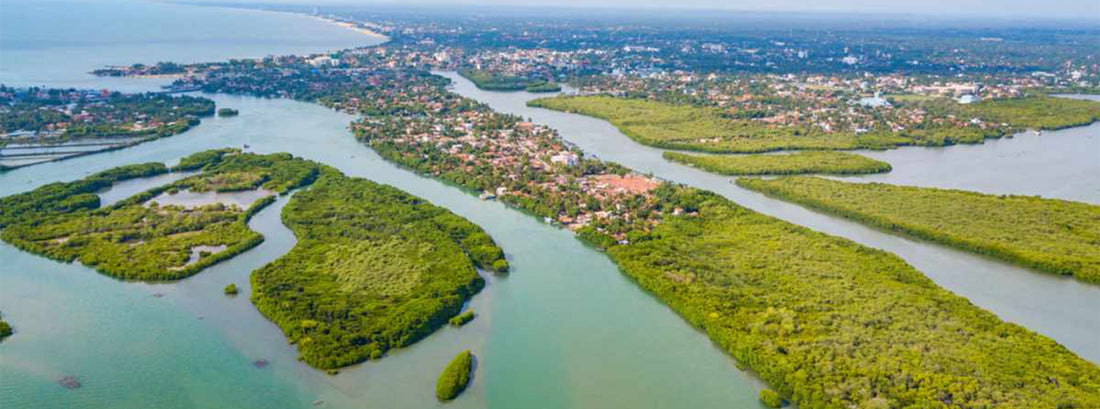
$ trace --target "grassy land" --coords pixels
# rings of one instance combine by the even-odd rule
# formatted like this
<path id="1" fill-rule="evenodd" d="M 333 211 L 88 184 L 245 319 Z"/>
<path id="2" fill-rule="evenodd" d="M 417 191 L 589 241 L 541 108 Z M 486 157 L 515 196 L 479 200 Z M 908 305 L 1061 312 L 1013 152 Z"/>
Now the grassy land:
<path id="1" fill-rule="evenodd" d="M 1041 270 L 1075 277 L 1084 281 L 1100 283 L 1100 206 L 1060 200 L 1021 196 L 995 196 L 963 191 L 875 184 L 847 183 L 808 177 L 791 177 L 771 180 L 741 178 L 737 182 L 740 186 L 880 227 L 931 240 Z"/>
<path id="2" fill-rule="evenodd" d="M 485 285 L 474 267 L 508 269 L 502 251 L 481 228 L 448 211 L 392 187 L 361 179 L 347 177 L 329 168 L 310 189 L 294 196 L 283 212 L 283 222 L 293 230 L 299 241 L 290 253 L 252 273 L 253 302 L 262 313 L 277 324 L 298 348 L 303 360 L 313 366 L 324 369 L 333 369 L 380 357 L 389 349 L 410 345 L 444 325 L 460 311 L 462 304 Z"/>
<path id="3" fill-rule="evenodd" d="M 895 255 L 787 223 L 740 207 L 717 195 L 696 189 L 665 186 L 659 193 L 667 208 L 698 202 L 698 215 L 666 216 L 661 224 L 629 245 L 615 245 L 606 250 L 622 271 L 673 308 L 744 365 L 755 371 L 780 394 L 803 408 L 892 408 L 915 407 L 1080 408 L 1100 406 L 1100 369 L 1049 339 L 1003 320 L 940 287 Z"/>
<path id="4" fill-rule="evenodd" d="M 851 153 L 831 151 L 806 151 L 783 155 L 695 155 L 669 151 L 665 151 L 662 156 L 667 160 L 682 163 L 715 173 L 726 175 L 786 175 L 816 173 L 843 175 L 848 174 L 864 174 L 888 172 L 893 168 L 887 163 Z"/>
<path id="5" fill-rule="evenodd" d="M 656 101 L 598 96 L 559 96 L 528 101 L 528 105 L 590 116 L 608 120 L 627 136 L 640 143 L 660 148 L 721 153 L 754 153 L 783 150 L 823 150 L 884 149 L 906 145 L 941 146 L 959 143 L 979 143 L 987 138 L 1003 136 L 995 131 L 984 131 L 974 127 L 910 130 L 895 134 L 876 131 L 860 134 L 842 132 L 826 134 L 817 130 L 798 127 L 770 127 L 753 121 L 724 118 L 716 108 L 675 105 Z M 959 114 L 979 117 L 987 121 L 1008 123 L 1015 127 L 1053 129 L 1086 124 L 1100 119 L 1100 104 L 1094 102 L 1047 97 L 1030 97 L 1022 99 L 987 101 L 969 106 L 955 106 Z"/>
<path id="6" fill-rule="evenodd" d="M 458 354 L 444 370 L 441 374 L 437 382 L 436 393 L 437 398 L 441 401 L 448 401 L 454 399 L 465 390 L 470 379 L 470 375 L 473 368 L 473 356 L 468 349 Z"/>
<path id="7" fill-rule="evenodd" d="M 254 188 L 263 186 L 279 193 L 309 183 L 316 174 L 316 167 L 289 155 L 265 155 L 237 154 L 231 151 L 213 151 L 201 174 L 141 193 L 109 207 L 101 208 L 98 196 L 93 193 L 121 180 L 167 172 L 163 164 L 153 163 L 116 168 L 75 182 L 49 184 L 30 192 L 0 199 L 0 223 L 4 228 L 0 238 L 23 250 L 65 262 L 78 261 L 112 277 L 130 280 L 155 281 L 179 279 L 190 276 L 211 265 L 240 253 L 262 242 L 263 236 L 248 229 L 247 220 L 262 207 L 271 203 L 271 199 L 258 200 L 248 210 L 216 203 L 190 208 L 179 206 L 159 206 L 148 200 L 165 191 L 217 189 L 228 186 L 241 191 L 243 182 Z M 224 247 L 218 252 L 198 252 L 206 246 Z"/>
<path id="8" fill-rule="evenodd" d="M 476 85 L 479 89 L 497 91 L 517 91 L 524 90 L 530 92 L 556 92 L 561 90 L 560 85 L 544 80 L 534 80 L 523 78 L 505 77 L 497 75 L 484 71 L 471 70 L 467 69 L 457 71 L 460 75 L 468 79 Z"/>

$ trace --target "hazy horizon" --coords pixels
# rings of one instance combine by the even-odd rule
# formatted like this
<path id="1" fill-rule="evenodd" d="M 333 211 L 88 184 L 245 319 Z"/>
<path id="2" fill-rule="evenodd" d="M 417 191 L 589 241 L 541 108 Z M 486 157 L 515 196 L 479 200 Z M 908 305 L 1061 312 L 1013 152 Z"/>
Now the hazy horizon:
<path id="1" fill-rule="evenodd" d="M 936 17 L 947 17 L 1033 19 L 1056 19 L 1089 20 L 1100 23 L 1100 1 L 1082 0 L 1053 0 L 1042 2 L 1023 0 L 986 1 L 982 0 L 930 0 L 920 1 L 824 0 L 813 2 L 793 0 L 776 0 L 766 4 L 741 0 L 724 1 L 710 0 L 683 0 L 671 7 L 661 0 L 562 0 L 549 4 L 543 1 L 521 0 L 456 0 L 448 3 L 436 0 L 382 1 L 327 0 L 319 1 L 285 0 L 230 0 L 208 1 L 178 0 L 185 3 L 260 4 L 336 6 L 405 5 L 413 6 L 434 5 L 489 6 L 567 8 L 619 8 L 637 10 L 706 10 L 840 14 L 849 13 L 868 14 L 918 15 Z"/>

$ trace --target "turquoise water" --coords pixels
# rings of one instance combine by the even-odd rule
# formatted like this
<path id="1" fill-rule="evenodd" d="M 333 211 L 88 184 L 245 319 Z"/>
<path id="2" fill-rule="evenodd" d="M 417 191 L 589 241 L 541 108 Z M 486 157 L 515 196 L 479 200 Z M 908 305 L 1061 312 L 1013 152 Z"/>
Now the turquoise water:
<path id="1" fill-rule="evenodd" d="M 447 328 L 382 360 L 352 367 L 330 377 L 301 363 L 276 326 L 261 317 L 248 300 L 250 271 L 288 252 L 295 240 L 277 217 L 287 198 L 260 212 L 249 224 L 267 237 L 263 245 L 180 282 L 153 285 L 115 281 L 77 264 L 61 264 L 0 244 L 0 310 L 18 332 L 0 345 L 0 408 L 252 408 L 351 407 L 420 408 L 441 406 L 434 398 L 434 379 L 456 352 L 469 348 L 479 357 L 478 369 L 467 392 L 447 408 L 598 408 L 609 407 L 672 408 L 758 408 L 756 381 L 670 310 L 626 279 L 604 255 L 581 244 L 572 234 L 450 186 L 396 168 L 353 139 L 346 126 L 354 118 L 310 104 L 210 94 L 220 107 L 238 108 L 240 117 L 208 119 L 187 133 L 118 151 L 0 173 L 0 196 L 26 191 L 50 182 L 76 179 L 114 166 L 149 161 L 173 162 L 194 151 L 247 144 L 260 153 L 284 151 L 332 165 L 349 174 L 390 184 L 448 208 L 484 227 L 502 245 L 514 270 L 509 276 L 487 276 L 488 287 L 470 302 L 480 316 L 462 329 Z M 135 53 L 143 47 L 126 40 L 117 45 L 90 40 L 80 46 L 96 50 L 71 54 L 75 61 L 48 86 L 74 82 L 95 87 L 124 83 L 129 90 L 155 87 L 158 81 L 127 80 L 99 82 L 82 74 L 90 63 L 79 56 L 95 55 L 95 64 L 166 60 L 172 55 Z M 238 12 L 222 9 L 146 4 L 132 10 L 147 10 L 153 17 L 179 12 L 191 18 L 192 30 L 227 30 L 224 15 Z M 324 31 L 324 23 L 299 18 L 288 28 L 285 15 L 248 11 L 245 32 L 272 30 L 291 37 L 296 32 Z M 8 61 L 7 40 L 13 7 L 3 4 L 4 75 L 33 78 L 35 66 Z M 81 15 L 111 15 L 104 5 L 84 4 L 79 8 L 52 8 L 33 18 L 62 21 Z M 209 59 L 221 58 L 243 47 L 255 56 L 274 52 L 224 34 Z M 172 176 L 124 184 L 102 194 L 112 201 L 171 180 Z M 130 35 L 151 43 L 160 42 L 154 25 L 135 24 Z M 75 376 L 84 386 L 70 391 L 56 382 L 63 376 Z M 232 281 L 242 288 L 240 297 L 227 298 L 220 289 Z M 175 45 L 151 49 L 161 53 L 188 44 L 163 40 Z M 302 47 L 296 41 L 272 45 L 272 49 Z M 262 369 L 251 364 L 260 358 L 271 363 Z M 51 53 L 24 45 L 25 53 Z M 337 38 L 330 47 L 343 46 Z"/>

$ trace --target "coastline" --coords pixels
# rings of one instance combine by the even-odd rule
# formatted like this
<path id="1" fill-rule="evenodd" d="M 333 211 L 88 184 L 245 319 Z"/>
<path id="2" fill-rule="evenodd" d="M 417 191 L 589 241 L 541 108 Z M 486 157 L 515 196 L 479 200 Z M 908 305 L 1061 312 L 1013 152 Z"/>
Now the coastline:
<path id="1" fill-rule="evenodd" d="M 335 25 L 345 29 L 351 30 L 361 34 L 376 38 L 381 40 L 380 44 L 390 41 L 390 37 L 370 29 L 369 28 L 359 27 L 354 24 L 322 16 L 307 14 L 302 12 L 274 10 L 258 7 L 247 7 L 240 5 L 205 5 L 211 7 L 227 8 L 289 15 L 317 20 L 329 24 Z M 200 4 L 193 4 L 197 6 L 205 6 Z"/>
<path id="2" fill-rule="evenodd" d="M 304 16 L 330 24 L 331 24 L 369 36 L 378 38 L 385 42 L 387 42 L 391 39 L 387 36 L 367 28 L 357 26 L 354 24 L 320 16 L 308 15 L 300 13 L 287 12 L 288 14 L 292 14 Z"/>

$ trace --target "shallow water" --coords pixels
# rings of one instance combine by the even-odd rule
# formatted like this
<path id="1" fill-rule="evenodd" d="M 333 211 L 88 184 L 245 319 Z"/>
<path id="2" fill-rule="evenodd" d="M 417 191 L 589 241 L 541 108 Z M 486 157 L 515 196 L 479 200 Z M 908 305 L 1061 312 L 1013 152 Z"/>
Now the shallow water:
<path id="1" fill-rule="evenodd" d="M 803 226 L 897 254 L 942 286 L 1007 320 L 1053 338 L 1085 359 L 1100 363 L 1100 286 L 1082 283 L 1073 279 L 1034 271 L 995 260 L 920 240 L 909 239 L 768 197 L 739 187 L 732 183 L 735 178 L 713 174 L 692 167 L 669 162 L 662 158 L 662 150 L 635 143 L 605 120 L 526 106 L 526 101 L 548 95 L 522 92 L 496 92 L 479 90 L 469 81 L 454 73 L 441 73 L 452 79 L 455 92 L 485 103 L 498 111 L 516 114 L 557 129 L 563 138 L 577 145 L 588 154 L 666 179 L 716 192 L 748 208 Z M 1033 155 L 1055 162 L 1057 155 L 1041 151 L 1050 147 L 1058 151 L 1077 150 L 1087 152 L 1095 146 L 1097 126 L 1043 133 L 1044 143 L 1029 146 L 1027 137 L 1004 139 L 991 144 L 943 148 L 942 152 L 959 149 L 999 151 L 1014 143 L 1024 144 L 1011 150 L 1034 149 Z M 1080 174 L 1079 179 L 1065 180 L 1051 186 L 1034 184 L 1026 194 L 1041 194 L 1045 197 L 1056 197 L 1068 187 L 1083 184 L 1099 185 L 1086 175 L 1097 164 L 1084 155 L 1055 167 L 1047 162 L 1026 161 L 1019 163 L 1018 175 L 1043 174 L 1049 167 L 1068 174 Z M 990 193 L 1022 193 L 1018 184 L 989 173 L 978 175 L 962 173 L 955 175 L 961 187 L 988 186 Z M 892 163 L 895 172 L 913 175 L 913 184 L 937 186 L 953 173 L 934 180 L 919 179 L 920 172 L 909 172 L 906 167 L 926 165 L 902 162 Z M 962 168 L 971 156 L 945 152 L 934 162 L 936 166 Z M 983 152 L 988 158 L 997 156 Z"/>
<path id="2" fill-rule="evenodd" d="M 161 206 L 173 205 L 188 208 L 192 208 L 217 203 L 235 206 L 243 210 L 247 209 L 257 200 L 276 193 L 261 188 L 256 190 L 225 192 L 208 191 L 204 192 L 195 192 L 188 190 L 182 190 L 173 194 L 165 192 L 149 200 L 146 204 L 156 203 Z"/>

